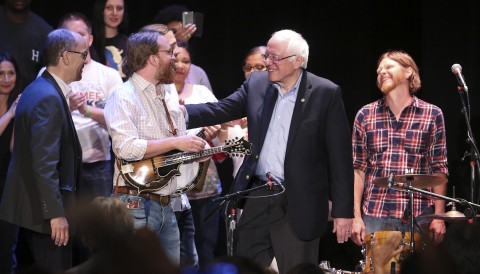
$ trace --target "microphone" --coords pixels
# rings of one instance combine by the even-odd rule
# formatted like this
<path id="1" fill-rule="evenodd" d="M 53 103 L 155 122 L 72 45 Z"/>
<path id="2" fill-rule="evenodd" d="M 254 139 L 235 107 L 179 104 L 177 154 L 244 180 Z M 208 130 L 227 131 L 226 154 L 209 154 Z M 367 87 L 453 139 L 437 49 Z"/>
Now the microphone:
<path id="1" fill-rule="evenodd" d="M 409 202 L 406 207 L 402 217 L 401 220 L 402 224 L 405 225 L 408 223 L 408 220 L 411 213 L 411 209 L 410 202 Z"/>
<path id="2" fill-rule="evenodd" d="M 451 68 L 452 71 L 455 75 L 459 84 L 463 89 L 466 92 L 468 92 L 468 88 L 466 84 L 465 80 L 462 73 L 462 68 L 460 64 L 453 64 Z"/>
<path id="3" fill-rule="evenodd" d="M 278 186 L 282 188 L 283 191 L 285 189 L 283 184 L 281 180 L 276 177 L 276 176 L 272 174 L 274 173 L 268 172 L 266 174 L 267 179 L 274 183 Z"/>

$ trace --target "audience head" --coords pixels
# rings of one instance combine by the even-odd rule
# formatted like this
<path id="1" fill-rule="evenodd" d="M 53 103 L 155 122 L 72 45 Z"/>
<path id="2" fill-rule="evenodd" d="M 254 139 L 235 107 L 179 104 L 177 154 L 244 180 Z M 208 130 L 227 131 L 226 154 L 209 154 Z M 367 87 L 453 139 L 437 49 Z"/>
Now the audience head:
<path id="1" fill-rule="evenodd" d="M 20 77 L 18 69 L 18 65 L 16 61 L 12 55 L 6 52 L 0 52 L 0 94 L 3 95 L 8 94 L 7 103 L 7 110 L 11 106 L 19 94 L 22 90 Z"/>
<path id="2" fill-rule="evenodd" d="M 176 44 L 178 45 L 176 54 L 177 52 L 175 63 L 176 70 L 175 73 L 175 83 L 183 83 L 185 82 L 191 67 L 191 59 L 190 52 L 189 52 L 187 44 L 184 42 L 180 42 Z"/>
<path id="3" fill-rule="evenodd" d="M 58 28 L 67 29 L 77 33 L 81 35 L 87 44 L 88 50 L 92 44 L 93 40 L 92 30 L 92 26 L 90 22 L 87 17 L 83 14 L 78 12 L 71 12 L 73 13 L 68 13 L 63 16 L 59 22 Z"/>
<path id="4" fill-rule="evenodd" d="M 266 48 L 265 46 L 258 46 L 249 50 L 245 56 L 242 69 L 243 69 L 245 77 L 246 80 L 250 74 L 254 71 L 264 71 L 266 70 L 266 66 L 265 61 L 264 61 L 262 56 L 265 54 Z"/>
<path id="5" fill-rule="evenodd" d="M 127 237 L 119 237 L 113 245 L 107 250 L 99 250 L 93 253 L 91 258 L 85 263 L 74 268 L 66 273 L 112 274 L 150 273 L 175 274 L 180 274 L 180 269 L 171 262 L 167 256 L 158 238 L 154 232 L 145 227 L 137 230 Z M 122 206 L 127 210 L 125 204 Z M 106 218 L 105 222 L 110 220 Z"/>
<path id="6" fill-rule="evenodd" d="M 94 2 L 93 17 L 93 21 L 97 24 L 103 28 L 103 33 L 105 37 L 105 29 L 114 29 L 120 32 L 125 32 L 127 27 L 128 19 L 128 15 L 126 7 L 126 4 L 124 0 L 97 0 Z"/>
<path id="7" fill-rule="evenodd" d="M 466 222 L 461 223 L 457 223 L 450 225 L 442 242 L 439 247 L 447 256 L 446 257 L 451 259 L 454 266 L 458 273 L 467 274 L 479 273 L 480 269 L 480 224 L 476 223 L 471 224 Z"/>
<path id="8" fill-rule="evenodd" d="M 434 273 L 437 274 L 449 274 L 453 273 L 470 274 L 478 273 L 480 266 L 480 224 L 472 224 L 465 222 L 454 223 L 449 226 L 442 242 L 438 245 L 426 245 L 423 249 L 418 249 L 403 262 L 401 266 L 401 273 L 416 274 Z"/>
<path id="9" fill-rule="evenodd" d="M 415 62 L 411 56 L 407 53 L 402 51 L 396 50 L 391 50 L 393 51 L 388 51 L 382 54 L 378 60 L 377 67 L 379 67 L 381 62 L 385 59 L 389 59 L 394 61 L 400 65 L 403 69 L 411 73 L 408 79 L 409 85 L 409 90 L 410 94 L 414 94 L 421 86 L 421 82 L 419 74 L 419 70 Z M 377 78 L 377 86 L 381 91 L 382 89 L 380 81 L 380 77 Z M 380 76 L 378 69 L 377 70 L 378 76 Z"/>
<path id="10" fill-rule="evenodd" d="M 134 228 L 133 218 L 124 203 L 117 199 L 102 197 L 97 197 L 80 212 L 78 223 L 85 245 L 91 249 L 92 251 L 108 249 L 114 247 L 118 241 L 122 241 L 133 236 Z"/>
<path id="11" fill-rule="evenodd" d="M 216 258 L 214 262 L 209 265 L 207 271 L 208 274 L 221 274 L 225 273 L 248 274 L 269 274 L 270 272 L 268 271 L 259 264 L 252 260 L 245 257 L 237 256 L 228 256 L 226 257 L 222 257 Z"/>
<path id="12" fill-rule="evenodd" d="M 188 11 L 187 7 L 183 5 L 173 4 L 167 6 L 160 10 L 158 12 L 154 19 L 154 22 L 162 24 L 167 25 L 168 28 L 172 30 L 175 35 L 183 26 L 182 17 L 182 15 L 184 11 Z"/>
<path id="13" fill-rule="evenodd" d="M 127 33 L 128 23 L 128 10 L 126 6 L 126 2 L 123 0 L 95 0 L 93 8 L 93 34 L 95 38 L 93 43 L 100 63 L 105 64 L 106 60 L 104 49 L 106 45 L 106 38 L 113 38 L 119 33 Z"/>

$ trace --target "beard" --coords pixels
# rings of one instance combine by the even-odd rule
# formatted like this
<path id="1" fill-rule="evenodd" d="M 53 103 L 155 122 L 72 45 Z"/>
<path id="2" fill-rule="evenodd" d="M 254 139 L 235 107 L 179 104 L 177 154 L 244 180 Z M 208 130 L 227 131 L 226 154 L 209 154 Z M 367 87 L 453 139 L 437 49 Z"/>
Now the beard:
<path id="1" fill-rule="evenodd" d="M 382 93 L 386 94 L 398 87 L 401 83 L 401 81 L 398 75 L 392 75 L 389 82 L 377 83 L 378 88 L 382 91 Z"/>
<path id="2" fill-rule="evenodd" d="M 157 69 L 156 76 L 155 78 L 159 81 L 159 84 L 171 84 L 174 82 L 175 72 L 175 65 L 173 62 L 169 62 L 163 66 L 159 66 Z"/>

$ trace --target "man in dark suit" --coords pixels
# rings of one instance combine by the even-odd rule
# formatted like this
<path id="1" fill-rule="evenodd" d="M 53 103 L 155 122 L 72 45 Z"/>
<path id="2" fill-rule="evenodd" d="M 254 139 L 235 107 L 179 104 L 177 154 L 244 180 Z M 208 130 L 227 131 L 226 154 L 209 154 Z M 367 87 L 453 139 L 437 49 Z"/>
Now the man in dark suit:
<path id="1" fill-rule="evenodd" d="M 328 80 L 314 75 L 305 70 L 308 62 L 308 45 L 301 35 L 291 30 L 283 30 L 273 34 L 268 43 L 264 59 L 268 68 L 266 72 L 253 72 L 242 86 L 233 94 L 217 103 L 194 105 L 186 105 L 189 127 L 197 127 L 207 124 L 217 124 L 247 116 L 249 141 L 253 143 L 252 154 L 246 158 L 236 177 L 231 193 L 254 186 L 263 185 L 268 180 L 265 173 L 270 172 L 283 182 L 285 193 L 267 198 L 245 198 L 244 210 L 236 228 L 235 255 L 247 256 L 267 267 L 276 258 L 280 274 L 284 273 L 297 264 L 303 262 L 318 263 L 318 254 L 320 237 L 326 228 L 328 211 L 328 199 L 332 200 L 333 206 L 331 214 L 334 219 L 334 230 L 340 243 L 347 241 L 350 236 L 349 231 L 353 215 L 353 175 L 351 141 L 350 131 L 341 96 L 341 88 Z M 266 189 L 250 193 L 250 196 L 268 196 L 276 192 Z"/>
<path id="2" fill-rule="evenodd" d="M 70 90 L 68 83 L 80 80 L 87 52 L 85 40 L 77 33 L 62 29 L 51 32 L 48 36 L 45 47 L 45 55 L 47 63 L 47 70 L 26 88 L 17 106 L 14 130 L 14 145 L 5 187 L 0 206 L 0 218 L 26 229 L 27 240 L 37 267 L 50 271 L 58 271 L 70 268 L 72 263 L 69 224 L 67 217 L 68 209 L 74 201 L 74 192 L 79 179 L 82 159 L 81 150 L 66 99 Z"/>

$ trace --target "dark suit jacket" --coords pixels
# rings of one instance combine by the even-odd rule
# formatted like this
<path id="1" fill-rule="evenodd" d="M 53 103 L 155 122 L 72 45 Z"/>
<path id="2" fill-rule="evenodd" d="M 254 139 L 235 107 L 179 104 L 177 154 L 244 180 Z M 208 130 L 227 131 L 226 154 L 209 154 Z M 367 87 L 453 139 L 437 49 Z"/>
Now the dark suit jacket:
<path id="1" fill-rule="evenodd" d="M 82 160 L 81 149 L 67 103 L 60 88 L 50 73 L 46 71 L 25 89 L 17 106 L 14 129 L 14 146 L 4 191 L 0 206 L 0 218 L 7 221 L 37 232 L 51 234 L 50 222 L 51 218 L 67 216 L 65 208 L 74 201 L 73 194 L 80 176 L 80 171 Z"/>
<path id="2" fill-rule="evenodd" d="M 285 156 L 284 171 L 290 219 L 299 237 L 305 241 L 320 237 L 326 227 L 327 221 L 329 196 L 333 203 L 332 217 L 353 218 L 353 173 L 351 139 L 351 133 L 346 116 L 341 95 L 341 88 L 328 80 L 304 71 L 302 77 L 292 118 Z M 188 112 L 189 126 L 193 128 L 201 126 L 221 123 L 246 116 L 248 120 L 248 136 L 253 145 L 251 155 L 246 157 L 236 177 L 231 192 L 245 189 L 255 172 L 278 93 L 276 88 L 268 79 L 267 72 L 254 72 L 235 93 L 217 103 L 212 103 L 186 106 Z"/>

